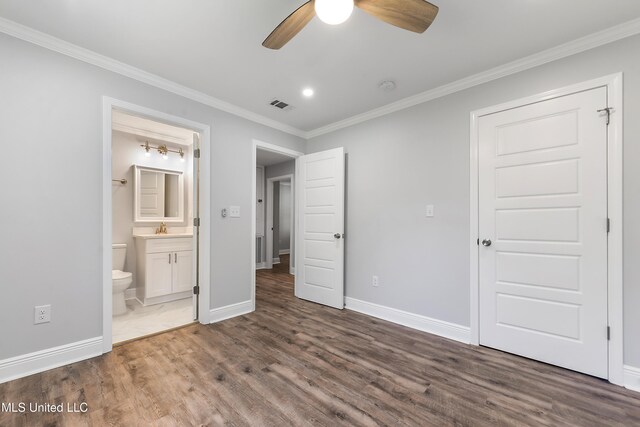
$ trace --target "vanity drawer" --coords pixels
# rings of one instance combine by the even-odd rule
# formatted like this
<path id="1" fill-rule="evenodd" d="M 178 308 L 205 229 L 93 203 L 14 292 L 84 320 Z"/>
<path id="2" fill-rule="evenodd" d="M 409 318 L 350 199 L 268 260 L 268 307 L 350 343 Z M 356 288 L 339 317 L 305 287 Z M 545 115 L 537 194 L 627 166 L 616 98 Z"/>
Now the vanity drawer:
<path id="1" fill-rule="evenodd" d="M 189 251 L 193 249 L 193 239 L 190 237 L 186 237 L 184 238 L 168 238 L 150 239 L 146 241 L 146 253 L 174 252 L 181 251 Z"/>

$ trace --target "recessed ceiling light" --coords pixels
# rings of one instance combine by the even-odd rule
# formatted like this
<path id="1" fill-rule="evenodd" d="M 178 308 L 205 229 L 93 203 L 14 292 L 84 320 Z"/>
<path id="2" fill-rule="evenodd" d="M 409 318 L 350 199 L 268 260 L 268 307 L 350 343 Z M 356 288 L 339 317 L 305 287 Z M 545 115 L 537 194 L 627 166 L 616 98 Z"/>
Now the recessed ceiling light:
<path id="1" fill-rule="evenodd" d="M 314 94 L 314 90 L 310 88 L 305 88 L 304 90 L 303 88 L 302 94 L 306 97 L 312 97 Z"/>

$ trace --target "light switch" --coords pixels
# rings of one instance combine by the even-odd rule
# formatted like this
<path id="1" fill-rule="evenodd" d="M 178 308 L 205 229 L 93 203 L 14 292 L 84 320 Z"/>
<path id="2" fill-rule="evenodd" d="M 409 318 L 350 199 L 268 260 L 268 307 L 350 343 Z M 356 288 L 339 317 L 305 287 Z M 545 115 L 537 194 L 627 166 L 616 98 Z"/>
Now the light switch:
<path id="1" fill-rule="evenodd" d="M 240 207 L 238 206 L 230 206 L 229 209 L 229 217 L 234 218 L 239 218 L 240 216 Z"/>
<path id="2" fill-rule="evenodd" d="M 434 217 L 434 205 L 431 204 L 426 206 L 426 217 Z"/>

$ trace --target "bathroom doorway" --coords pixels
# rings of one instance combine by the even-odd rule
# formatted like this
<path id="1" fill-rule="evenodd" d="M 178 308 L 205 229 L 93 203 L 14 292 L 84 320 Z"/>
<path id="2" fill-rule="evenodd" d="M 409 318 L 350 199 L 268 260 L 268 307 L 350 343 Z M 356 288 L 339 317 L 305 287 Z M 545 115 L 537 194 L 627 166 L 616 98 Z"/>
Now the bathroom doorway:
<path id="1" fill-rule="evenodd" d="M 201 155 L 209 151 L 209 126 L 200 124 L 111 99 L 105 98 L 104 172 L 103 178 L 110 191 L 104 191 L 104 253 L 103 279 L 104 319 L 103 344 L 104 352 L 110 351 L 113 345 L 160 333 L 196 322 L 208 323 L 209 303 L 208 281 L 209 275 L 209 233 L 203 232 L 209 229 L 208 198 L 209 160 Z"/>

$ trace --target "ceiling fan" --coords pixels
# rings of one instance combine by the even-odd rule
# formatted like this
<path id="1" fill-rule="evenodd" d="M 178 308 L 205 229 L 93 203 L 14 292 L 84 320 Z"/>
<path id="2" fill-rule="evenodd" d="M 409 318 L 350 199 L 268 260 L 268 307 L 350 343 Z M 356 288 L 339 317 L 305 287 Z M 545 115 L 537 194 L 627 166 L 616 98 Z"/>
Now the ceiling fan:
<path id="1" fill-rule="evenodd" d="M 263 46 L 272 49 L 280 49 L 298 33 L 316 14 L 323 22 L 334 25 L 339 24 L 347 20 L 352 13 L 354 5 L 380 20 L 401 28 L 418 33 L 423 33 L 433 22 L 438 12 L 438 7 L 424 0 L 309 0 L 297 9 L 278 25 L 263 42 Z"/>

